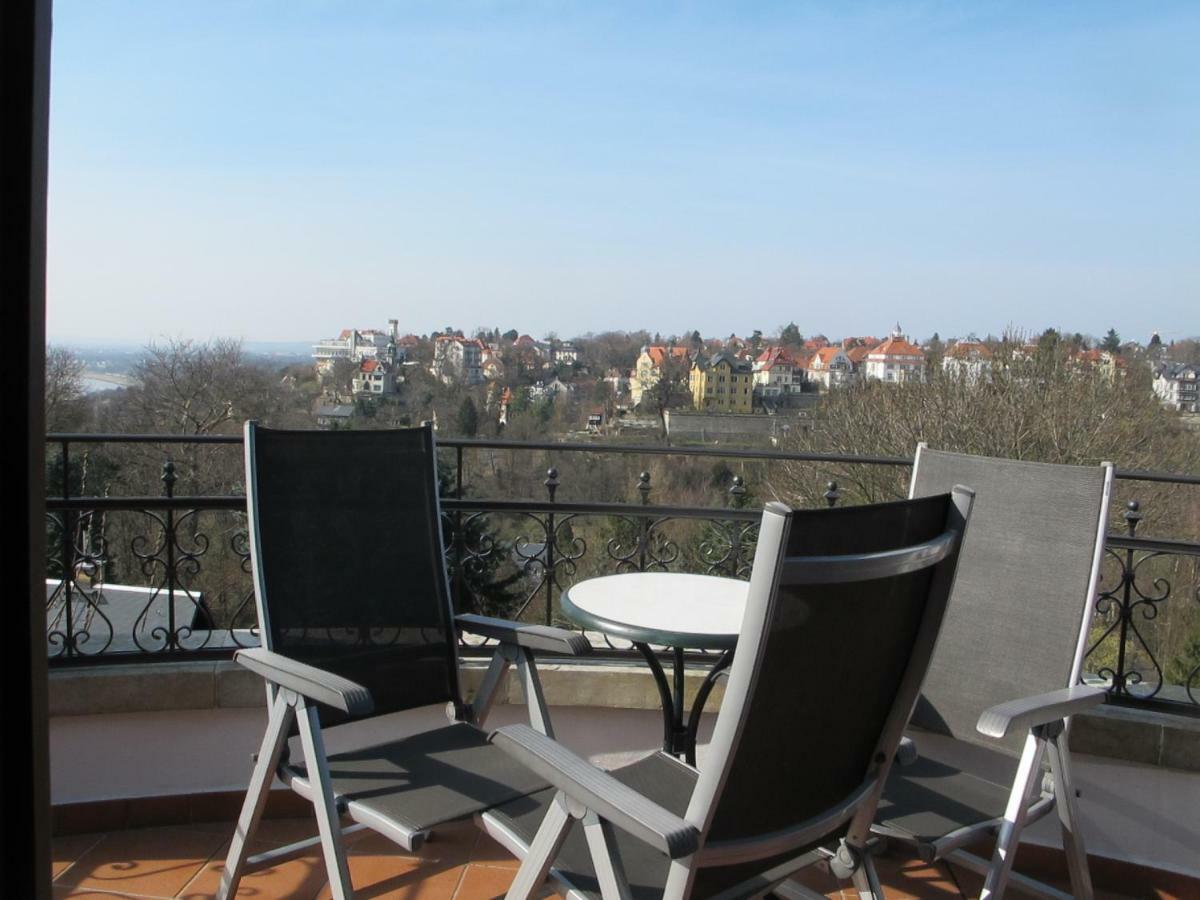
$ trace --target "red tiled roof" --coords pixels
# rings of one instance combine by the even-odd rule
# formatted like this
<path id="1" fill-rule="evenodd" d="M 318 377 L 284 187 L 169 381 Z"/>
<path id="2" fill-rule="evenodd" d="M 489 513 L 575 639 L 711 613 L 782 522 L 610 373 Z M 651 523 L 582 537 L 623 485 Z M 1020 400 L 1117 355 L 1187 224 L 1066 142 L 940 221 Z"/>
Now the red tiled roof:
<path id="1" fill-rule="evenodd" d="M 652 362 L 655 367 L 661 367 L 664 363 L 669 352 L 671 357 L 677 360 L 682 360 L 686 359 L 688 355 L 688 351 L 686 347 L 674 346 L 669 348 L 661 346 L 652 346 L 647 348 L 647 352 L 650 357 Z"/>
<path id="2" fill-rule="evenodd" d="M 872 359 L 894 357 L 924 357 L 924 351 L 900 337 L 890 337 L 881 344 L 870 351 L 868 357 Z"/>
<path id="3" fill-rule="evenodd" d="M 981 342 L 975 341 L 958 341 L 946 351 L 946 356 L 955 359 L 968 359 L 973 356 L 983 359 L 990 359 L 993 355 L 991 349 Z"/>

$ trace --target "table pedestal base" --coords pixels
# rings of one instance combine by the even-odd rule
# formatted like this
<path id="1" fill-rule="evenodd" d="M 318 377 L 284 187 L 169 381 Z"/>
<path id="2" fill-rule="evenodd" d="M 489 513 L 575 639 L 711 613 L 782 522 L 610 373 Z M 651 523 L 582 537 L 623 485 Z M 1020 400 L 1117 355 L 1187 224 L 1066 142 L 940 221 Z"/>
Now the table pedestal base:
<path id="1" fill-rule="evenodd" d="M 724 651 L 707 674 L 697 693 L 685 725 L 684 718 L 684 649 L 680 647 L 672 648 L 673 666 L 673 681 L 669 682 L 657 654 L 644 642 L 634 642 L 634 646 L 642 653 L 650 668 L 660 695 L 664 724 L 664 737 L 663 748 L 665 752 L 684 758 L 689 765 L 695 766 L 697 733 L 703 708 L 718 678 L 731 665 L 733 650 Z"/>

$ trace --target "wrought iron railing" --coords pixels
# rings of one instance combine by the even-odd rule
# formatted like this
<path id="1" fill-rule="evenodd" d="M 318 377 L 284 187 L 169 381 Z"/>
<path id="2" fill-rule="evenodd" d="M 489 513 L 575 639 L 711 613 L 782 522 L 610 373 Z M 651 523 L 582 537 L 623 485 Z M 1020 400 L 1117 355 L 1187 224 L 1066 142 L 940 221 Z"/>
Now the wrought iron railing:
<path id="1" fill-rule="evenodd" d="M 239 493 L 179 496 L 178 456 L 208 445 L 239 456 L 240 436 L 49 435 L 55 495 L 48 497 L 47 646 L 52 666 L 224 657 L 257 641 L 243 498 Z M 749 486 L 735 474 L 717 506 L 659 504 L 649 471 L 640 471 L 629 488 L 633 503 L 563 499 L 561 471 L 552 465 L 541 480 L 542 498 L 484 499 L 467 496 L 467 454 L 486 452 L 544 454 L 552 461 L 570 454 L 695 457 L 758 462 L 810 464 L 830 473 L 847 466 L 877 467 L 902 474 L 910 459 L 704 448 L 442 439 L 445 550 L 457 608 L 558 623 L 558 598 L 575 580 L 613 572 L 671 570 L 748 577 L 760 513 L 747 502 Z M 1106 683 L 1113 701 L 1200 714 L 1200 542 L 1145 537 L 1137 532 L 1145 511 L 1132 500 L 1121 515 L 1124 531 L 1109 534 L 1103 580 L 1096 601 L 1086 671 Z M 90 448 L 100 444 L 143 450 L 140 465 L 158 458 L 159 495 L 76 496 Z M 1185 491 L 1200 486 L 1200 476 L 1118 470 L 1121 482 Z M 832 507 L 843 500 L 843 491 L 831 480 L 816 500 Z M 1169 634 L 1158 627 L 1170 618 Z M 83 446 L 83 460 L 72 459 Z"/>

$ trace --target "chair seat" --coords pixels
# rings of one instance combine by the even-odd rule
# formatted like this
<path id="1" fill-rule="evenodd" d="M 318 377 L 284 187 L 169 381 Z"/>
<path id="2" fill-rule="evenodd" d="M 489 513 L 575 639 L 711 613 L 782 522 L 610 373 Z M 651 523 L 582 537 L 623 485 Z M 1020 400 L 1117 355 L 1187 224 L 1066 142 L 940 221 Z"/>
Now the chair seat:
<path id="1" fill-rule="evenodd" d="M 920 757 L 910 765 L 893 767 L 880 802 L 876 819 L 879 831 L 926 846 L 958 829 L 982 823 L 1003 815 L 1007 802 L 1011 783 L 1001 784 L 927 757 Z"/>
<path id="2" fill-rule="evenodd" d="M 547 788 L 547 784 L 506 753 L 487 743 L 487 733 L 473 726 L 460 723 L 350 752 L 331 754 L 328 759 L 335 795 L 347 804 L 351 817 L 360 821 L 365 814 L 375 822 L 386 820 L 409 832 L 423 832 L 438 825 L 470 817 L 482 811 Z M 301 764 L 289 766 L 299 788 L 308 788 L 306 768 Z"/>
<path id="3" fill-rule="evenodd" d="M 696 782 L 697 772 L 669 756 L 658 752 L 626 766 L 610 770 L 612 776 L 677 815 L 684 816 Z M 634 898 L 662 898 L 670 862 L 666 856 L 617 828 L 617 844 Z M 489 811 L 488 817 L 517 837 L 526 848 L 530 845 L 556 792 L 552 788 L 502 805 Z M 555 863 L 557 874 L 579 892 L 589 897 L 600 898 L 600 891 L 582 827 L 578 825 L 570 830 Z"/>

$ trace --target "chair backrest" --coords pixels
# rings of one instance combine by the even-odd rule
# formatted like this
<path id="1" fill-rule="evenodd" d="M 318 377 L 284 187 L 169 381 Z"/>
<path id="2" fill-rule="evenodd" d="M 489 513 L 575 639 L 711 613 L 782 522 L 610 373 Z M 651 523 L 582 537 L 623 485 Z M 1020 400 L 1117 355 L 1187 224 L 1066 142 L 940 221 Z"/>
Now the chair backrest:
<path id="1" fill-rule="evenodd" d="M 856 820 L 865 840 L 886 773 L 915 702 L 952 584 L 958 545 L 970 513 L 970 490 L 961 488 L 951 495 L 867 506 L 795 512 L 771 503 L 764 513 L 739 642 L 712 741 L 687 814 L 705 836 L 695 864 L 693 895 L 706 896 L 752 877 L 769 866 L 845 834 Z"/>
<path id="2" fill-rule="evenodd" d="M 1081 467 L 982 457 L 932 450 L 919 446 L 909 495 L 917 497 L 943 492 L 953 483 L 969 483 L 976 492 L 971 528 L 963 546 L 955 591 L 912 723 L 918 727 L 1015 755 L 1020 753 L 1024 735 L 1013 734 L 1000 745 L 975 731 L 980 714 L 991 705 L 1070 686 L 1079 679 L 1103 549 L 1113 472 L 1111 464 Z"/>
<path id="3" fill-rule="evenodd" d="M 375 431 L 287 431 L 245 423 L 245 450 L 251 556 L 261 638 L 266 648 L 346 677 L 371 690 L 376 714 L 459 699 L 456 639 L 443 551 L 433 435 L 430 427 Z M 346 720 L 323 708 L 322 719 L 331 724 Z"/>

